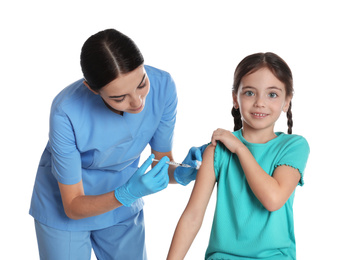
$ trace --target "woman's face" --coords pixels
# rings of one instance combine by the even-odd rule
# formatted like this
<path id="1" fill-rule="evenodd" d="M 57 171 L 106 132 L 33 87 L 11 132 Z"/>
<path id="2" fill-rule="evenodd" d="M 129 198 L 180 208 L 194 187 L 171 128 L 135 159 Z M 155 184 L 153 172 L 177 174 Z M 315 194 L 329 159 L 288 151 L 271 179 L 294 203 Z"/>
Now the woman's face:
<path id="1" fill-rule="evenodd" d="M 122 114 L 125 112 L 134 114 L 138 113 L 142 111 L 145 105 L 146 96 L 149 92 L 150 87 L 150 83 L 147 75 L 143 65 L 130 72 L 119 76 L 119 77 L 109 83 L 99 90 L 98 94 L 100 95 L 108 107 L 114 112 L 118 114 Z"/>

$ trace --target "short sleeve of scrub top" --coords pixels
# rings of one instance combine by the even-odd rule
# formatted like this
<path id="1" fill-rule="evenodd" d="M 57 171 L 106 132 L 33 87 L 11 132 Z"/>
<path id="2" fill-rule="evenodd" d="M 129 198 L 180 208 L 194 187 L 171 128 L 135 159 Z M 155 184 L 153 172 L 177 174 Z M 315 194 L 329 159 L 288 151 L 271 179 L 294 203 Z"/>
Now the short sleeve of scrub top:
<path id="1" fill-rule="evenodd" d="M 64 184 L 75 184 L 81 181 L 82 177 L 82 167 L 80 151 L 77 148 L 75 140 L 75 136 L 72 127 L 72 123 L 64 112 L 56 108 L 55 112 L 50 118 L 50 129 L 49 136 L 51 151 L 51 157 L 52 173 L 58 181 Z"/>
<path id="2" fill-rule="evenodd" d="M 174 127 L 176 122 L 177 106 L 178 100 L 174 80 L 170 77 L 165 77 L 156 72 L 150 80 L 151 85 L 159 84 L 165 85 L 165 90 L 158 93 L 157 99 L 164 100 L 165 103 L 159 108 L 163 110 L 160 118 L 156 118 L 156 121 L 159 121 L 158 127 L 155 132 L 150 142 L 151 148 L 159 152 L 167 152 L 171 151 L 171 146 L 169 145 L 173 143 Z"/>

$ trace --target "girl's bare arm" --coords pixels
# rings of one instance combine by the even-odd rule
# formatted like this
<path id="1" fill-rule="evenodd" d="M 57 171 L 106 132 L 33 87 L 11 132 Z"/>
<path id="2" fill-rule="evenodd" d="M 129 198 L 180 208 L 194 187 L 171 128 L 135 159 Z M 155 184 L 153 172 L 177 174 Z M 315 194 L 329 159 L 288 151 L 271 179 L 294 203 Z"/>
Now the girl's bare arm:
<path id="1" fill-rule="evenodd" d="M 195 184 L 189 201 L 180 219 L 176 228 L 170 248 L 167 258 L 169 260 L 175 260 L 184 259 L 185 256 L 197 234 L 201 226 L 207 206 L 209 202 L 216 181 L 214 169 L 214 154 L 215 148 L 213 145 L 209 145 L 206 149 L 203 155 L 203 162 L 198 172 Z"/>

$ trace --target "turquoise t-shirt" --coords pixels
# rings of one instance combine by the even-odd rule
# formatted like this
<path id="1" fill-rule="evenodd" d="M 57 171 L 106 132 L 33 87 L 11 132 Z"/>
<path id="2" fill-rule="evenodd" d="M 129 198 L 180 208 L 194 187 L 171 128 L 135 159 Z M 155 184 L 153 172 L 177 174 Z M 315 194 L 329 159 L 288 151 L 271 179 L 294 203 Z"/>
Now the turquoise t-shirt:
<path id="1" fill-rule="evenodd" d="M 266 210 L 251 190 L 244 174 L 237 155 L 230 152 L 220 141 L 215 150 L 214 165 L 217 184 L 217 200 L 216 207 L 209 244 L 206 252 L 205 259 L 210 260 L 227 259 L 231 260 L 256 259 L 268 259 L 273 260 L 296 259 L 296 250 L 294 230 L 293 211 L 294 192 L 282 208 L 273 212 Z M 285 134 L 277 132 L 277 137 L 264 144 L 249 143 L 243 138 L 241 129 L 233 134 L 246 145 L 264 171 L 272 176 L 275 169 L 281 165 L 287 165 L 299 170 L 301 177 L 299 185 L 303 186 L 303 175 L 309 153 L 309 145 L 303 136 Z"/>
<path id="2" fill-rule="evenodd" d="M 145 148 L 149 144 L 153 150 L 161 152 L 171 152 L 177 109 L 177 96 L 175 83 L 169 73 L 149 66 L 144 66 L 150 82 L 150 90 L 147 96 L 144 109 L 138 114 L 125 113 L 121 116 L 111 111 L 105 104 L 100 96 L 93 93 L 83 84 L 83 79 L 77 81 L 65 88 L 57 95 L 52 104 L 50 116 L 50 123 L 49 140 L 41 158 L 37 172 L 31 203 L 30 214 L 41 223 L 60 230 L 79 231 L 84 231 L 100 229 L 115 225 L 140 211 L 143 207 L 143 200 L 139 199 L 129 207 L 121 207 L 97 216 L 76 220 L 70 219 L 65 214 L 58 185 L 58 182 L 65 184 L 75 184 L 82 180 L 86 195 L 96 195 L 111 192 L 125 183 L 134 173 L 138 167 L 140 155 Z"/>

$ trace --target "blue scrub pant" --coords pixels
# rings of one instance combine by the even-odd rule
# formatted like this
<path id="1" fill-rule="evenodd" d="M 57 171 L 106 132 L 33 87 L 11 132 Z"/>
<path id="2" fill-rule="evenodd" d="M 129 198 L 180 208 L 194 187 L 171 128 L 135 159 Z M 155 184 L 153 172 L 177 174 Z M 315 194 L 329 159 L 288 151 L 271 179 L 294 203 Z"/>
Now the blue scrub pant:
<path id="1" fill-rule="evenodd" d="M 75 232 L 76 231 L 65 231 L 52 228 L 42 224 L 35 220 L 35 225 L 39 251 L 40 259 L 47 260 L 90 260 L 92 247 L 98 260 L 147 260 L 145 245 L 145 231 L 143 210 L 137 214 L 126 220 L 111 227 L 99 230 Z"/>

